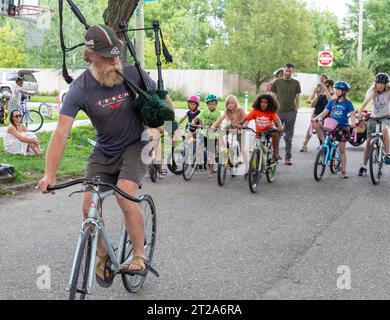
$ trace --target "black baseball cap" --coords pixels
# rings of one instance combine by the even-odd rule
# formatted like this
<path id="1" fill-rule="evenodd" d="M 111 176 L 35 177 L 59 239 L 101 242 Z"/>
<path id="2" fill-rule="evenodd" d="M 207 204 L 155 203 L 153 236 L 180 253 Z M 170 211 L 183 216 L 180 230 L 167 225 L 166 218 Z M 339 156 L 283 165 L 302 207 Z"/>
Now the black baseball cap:
<path id="1" fill-rule="evenodd" d="M 123 51 L 123 46 L 121 42 L 117 36 L 115 32 L 111 27 L 106 25 L 99 24 L 93 26 L 89 28 L 85 36 L 85 45 L 90 48 L 97 52 L 102 56 L 108 58 L 116 57 L 120 55 Z"/>

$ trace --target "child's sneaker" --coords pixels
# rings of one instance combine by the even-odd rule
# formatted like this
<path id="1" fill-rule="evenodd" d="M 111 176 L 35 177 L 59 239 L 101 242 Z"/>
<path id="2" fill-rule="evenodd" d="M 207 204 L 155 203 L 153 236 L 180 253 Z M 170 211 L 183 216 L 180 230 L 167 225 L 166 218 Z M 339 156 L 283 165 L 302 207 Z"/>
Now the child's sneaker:
<path id="1" fill-rule="evenodd" d="M 302 148 L 301 146 L 300 152 L 307 152 L 308 149 L 307 144 L 308 143 L 303 143 Z"/>
<path id="2" fill-rule="evenodd" d="M 385 153 L 384 160 L 385 164 L 388 164 L 386 165 L 390 164 L 390 155 L 388 152 L 386 155 Z"/>
<path id="3" fill-rule="evenodd" d="M 367 169 L 365 167 L 361 167 L 359 170 L 358 176 L 366 176 L 367 172 Z"/>

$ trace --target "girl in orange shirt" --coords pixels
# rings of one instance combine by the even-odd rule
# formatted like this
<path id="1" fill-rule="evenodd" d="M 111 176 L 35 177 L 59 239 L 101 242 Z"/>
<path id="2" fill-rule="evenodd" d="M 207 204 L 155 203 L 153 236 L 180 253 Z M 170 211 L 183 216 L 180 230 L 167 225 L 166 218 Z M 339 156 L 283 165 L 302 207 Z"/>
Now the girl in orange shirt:
<path id="1" fill-rule="evenodd" d="M 256 132 L 264 132 L 268 130 L 277 126 L 277 132 L 273 132 L 268 135 L 272 137 L 273 156 L 274 160 L 280 160 L 281 158 L 279 155 L 279 137 L 278 133 L 283 131 L 283 127 L 281 122 L 277 114 L 278 104 L 272 96 L 268 94 L 260 94 L 256 99 L 252 105 L 253 109 L 249 114 L 245 116 L 242 126 L 246 127 L 251 120 L 255 120 L 256 128 Z"/>

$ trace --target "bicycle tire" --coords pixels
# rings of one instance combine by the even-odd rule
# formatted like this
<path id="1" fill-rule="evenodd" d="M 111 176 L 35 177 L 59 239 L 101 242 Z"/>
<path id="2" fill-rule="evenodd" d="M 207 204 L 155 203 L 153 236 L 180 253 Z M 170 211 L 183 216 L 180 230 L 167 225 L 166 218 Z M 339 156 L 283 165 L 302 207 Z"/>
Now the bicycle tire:
<path id="1" fill-rule="evenodd" d="M 43 117 L 41 113 L 35 110 L 29 110 L 29 112 L 25 113 L 22 118 L 22 124 L 31 132 L 37 132 L 42 127 L 43 123 Z"/>
<path id="2" fill-rule="evenodd" d="M 251 157 L 250 162 L 248 174 L 248 179 L 250 191 L 253 193 L 257 193 L 259 188 L 259 184 L 261 176 L 261 150 L 254 150 Z"/>
<path id="3" fill-rule="evenodd" d="M 195 172 L 197 163 L 196 158 L 196 143 L 193 144 L 192 152 L 187 148 L 188 152 L 185 152 L 185 156 L 183 164 L 183 177 L 185 181 L 189 181 L 191 179 Z"/>
<path id="4" fill-rule="evenodd" d="M 230 161 L 229 160 L 228 153 L 226 152 L 221 152 L 219 155 L 219 160 L 217 168 L 217 177 L 218 185 L 222 187 L 225 183 L 226 182 L 227 170 Z"/>
<path id="5" fill-rule="evenodd" d="M 149 164 L 149 172 L 150 178 L 153 183 L 156 183 L 157 181 L 158 168 L 156 164 L 152 161 L 153 162 Z"/>
<path id="6" fill-rule="evenodd" d="M 83 231 L 81 236 L 81 240 L 74 271 L 73 277 L 71 281 L 71 285 L 69 289 L 69 300 L 76 300 L 77 295 L 77 294 L 81 294 L 77 300 L 84 300 L 87 293 L 88 272 L 91 260 L 91 243 L 92 241 L 90 235 L 91 233 L 89 225 Z M 80 273 L 81 265 L 82 267 L 83 258 L 85 258 L 84 263 L 83 277 L 82 281 L 82 285 L 81 289 L 76 287 L 78 287 L 78 282 Z"/>
<path id="7" fill-rule="evenodd" d="M 275 174 L 277 166 L 277 161 L 274 161 L 271 153 L 272 152 L 268 152 L 267 155 L 267 162 L 266 177 L 268 182 L 271 183 L 274 181 Z"/>
<path id="8" fill-rule="evenodd" d="M 172 153 L 169 157 L 167 166 L 168 168 L 173 174 L 180 175 L 183 173 L 183 161 L 184 155 L 185 153 L 183 149 L 179 149 L 179 152 L 178 157 L 180 158 L 174 159 L 176 158 L 175 154 L 178 154 L 177 149 L 172 148 Z M 180 165 L 180 161 L 182 163 L 181 165 L 181 169 L 179 169 Z M 178 159 L 181 159 L 179 162 Z"/>
<path id="9" fill-rule="evenodd" d="M 339 151 L 339 150 L 338 146 L 333 152 L 332 157 L 332 159 L 330 163 L 330 169 L 332 174 L 336 174 L 336 173 L 341 171 L 341 159 Z"/>
<path id="10" fill-rule="evenodd" d="M 154 253 L 155 247 L 157 226 L 156 213 L 155 205 L 151 196 L 146 195 L 140 204 L 140 208 L 144 218 L 145 237 L 144 244 L 145 250 L 145 254 L 148 264 L 150 265 L 152 261 Z M 145 276 L 133 275 L 122 273 L 121 275 L 123 284 L 126 290 L 131 293 L 135 293 L 141 289 L 146 279 L 147 273 Z M 125 236 L 121 264 L 128 260 L 131 255 L 133 250 L 131 241 L 128 238 L 128 234 L 127 231 Z"/>
<path id="11" fill-rule="evenodd" d="M 381 139 L 379 138 L 374 138 L 371 143 L 369 158 L 369 167 L 371 180 L 374 185 L 378 185 L 380 183 L 380 179 L 382 175 L 383 165 L 383 153 L 382 155 L 383 148 L 383 144 Z M 373 165 L 378 164 L 377 169 L 376 167 L 376 171 Z"/>
<path id="12" fill-rule="evenodd" d="M 47 119 L 52 120 L 52 113 L 50 105 L 46 103 L 40 103 L 38 111 L 40 112 L 44 119 Z"/>
<path id="13" fill-rule="evenodd" d="M 323 176 L 325 171 L 326 165 L 323 164 L 324 158 L 326 152 L 326 148 L 322 147 L 321 147 L 316 157 L 315 163 L 314 166 L 314 177 L 316 181 L 320 181 L 321 180 Z"/>

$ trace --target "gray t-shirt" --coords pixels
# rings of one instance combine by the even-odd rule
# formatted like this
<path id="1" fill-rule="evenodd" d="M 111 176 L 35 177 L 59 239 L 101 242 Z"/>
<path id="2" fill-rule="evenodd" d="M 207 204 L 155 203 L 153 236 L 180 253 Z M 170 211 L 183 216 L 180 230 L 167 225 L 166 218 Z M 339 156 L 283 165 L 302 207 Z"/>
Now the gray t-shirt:
<path id="1" fill-rule="evenodd" d="M 89 70 L 86 70 L 76 79 L 71 84 L 60 111 L 61 114 L 75 118 L 78 112 L 82 110 L 87 114 L 96 130 L 96 148 L 102 152 L 107 156 L 112 157 L 120 153 L 125 150 L 127 146 L 141 140 L 141 135 L 144 129 L 144 127 L 137 113 L 131 105 L 133 99 L 132 95 L 123 84 L 112 87 L 104 87 L 94 78 Z M 124 75 L 128 78 L 144 90 L 139 73 L 134 65 L 125 65 L 123 71 Z M 152 88 L 155 88 L 155 83 L 148 75 L 147 78 Z"/>
<path id="2" fill-rule="evenodd" d="M 382 117 L 386 116 L 390 114 L 390 91 L 387 91 L 379 95 L 372 100 L 374 105 L 374 108 L 372 114 L 373 117 Z"/>

